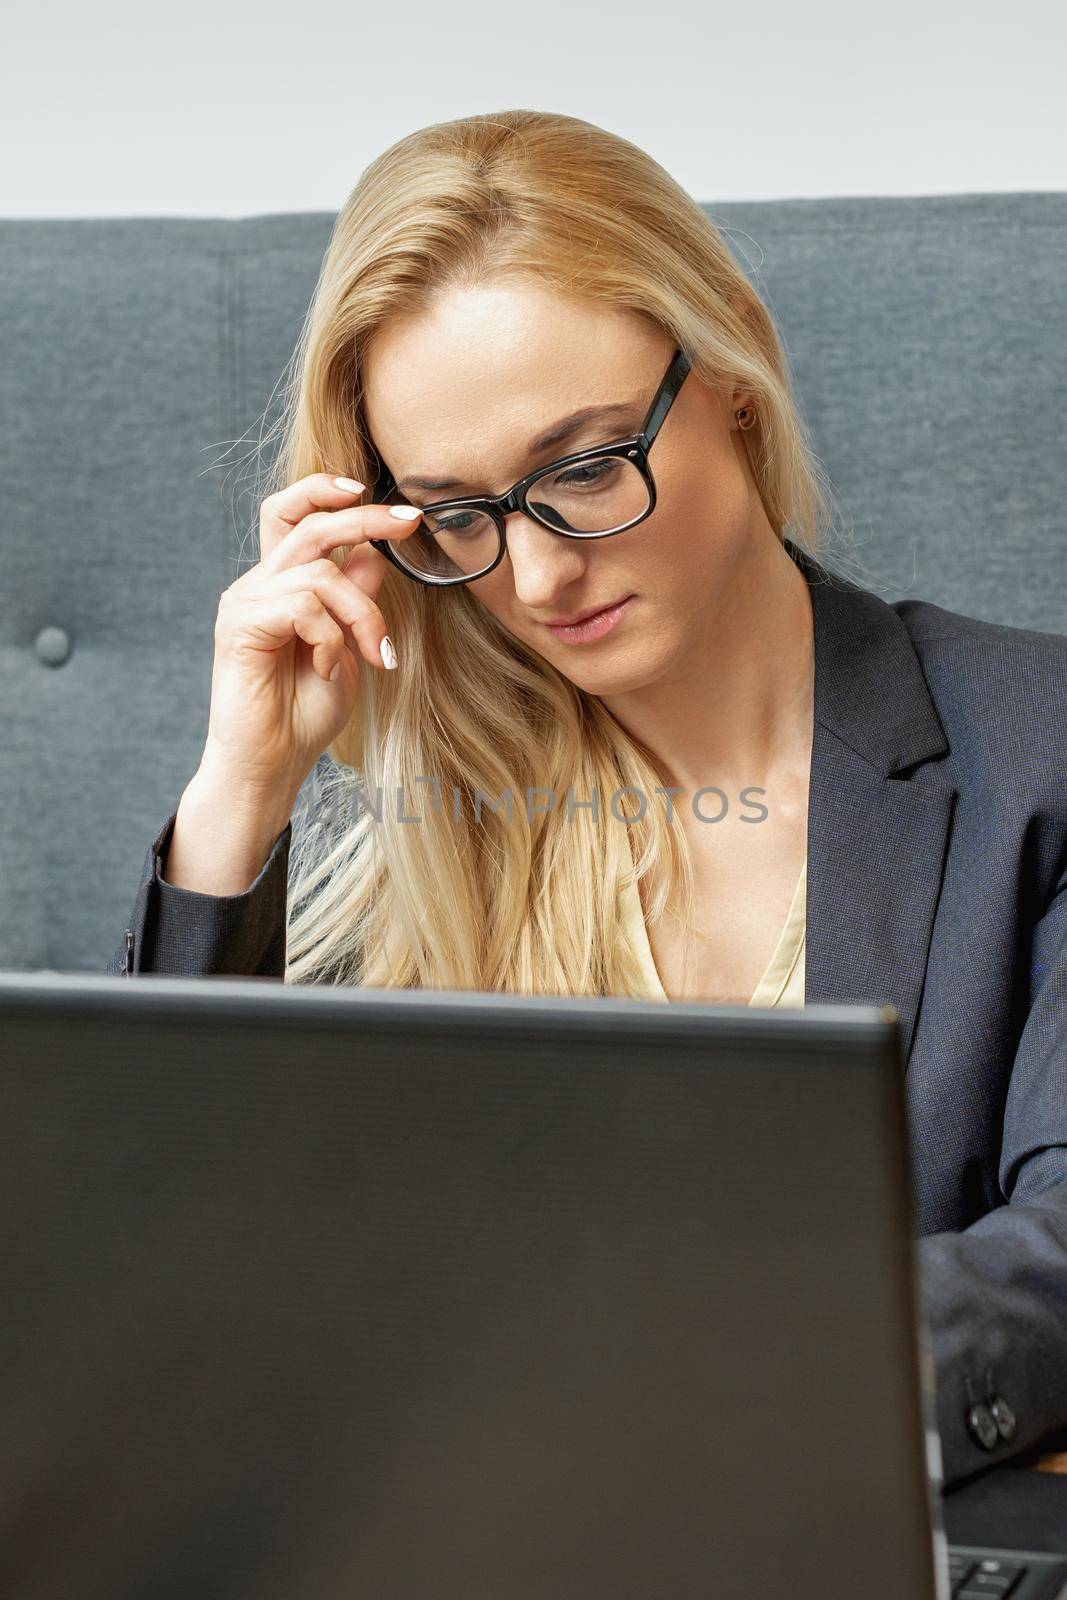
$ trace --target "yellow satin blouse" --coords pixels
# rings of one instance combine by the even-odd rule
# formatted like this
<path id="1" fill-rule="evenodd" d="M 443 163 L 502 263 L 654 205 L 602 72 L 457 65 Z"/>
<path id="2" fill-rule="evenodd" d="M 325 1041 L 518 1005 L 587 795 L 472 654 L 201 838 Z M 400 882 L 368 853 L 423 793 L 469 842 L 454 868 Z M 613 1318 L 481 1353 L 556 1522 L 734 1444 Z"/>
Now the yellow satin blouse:
<path id="1" fill-rule="evenodd" d="M 805 858 L 778 942 L 748 1004 L 754 1007 L 803 1007 L 805 1003 L 806 881 L 807 862 Z M 631 884 L 623 895 L 623 916 L 626 933 L 640 961 L 647 991 L 639 998 L 669 1002 L 654 962 L 636 884 Z"/>

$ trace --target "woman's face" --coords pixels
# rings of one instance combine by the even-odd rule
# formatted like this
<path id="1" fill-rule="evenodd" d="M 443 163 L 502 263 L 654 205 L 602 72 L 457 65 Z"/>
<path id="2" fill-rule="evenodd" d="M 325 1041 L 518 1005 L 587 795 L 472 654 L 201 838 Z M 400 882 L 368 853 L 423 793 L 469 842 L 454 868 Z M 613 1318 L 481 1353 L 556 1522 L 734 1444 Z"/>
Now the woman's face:
<path id="1" fill-rule="evenodd" d="M 469 289 L 448 291 L 425 316 L 388 325 L 375 337 L 364 367 L 364 410 L 372 440 L 397 479 L 400 496 L 415 506 L 468 495 L 505 493 L 520 477 L 571 452 L 627 437 L 639 430 L 676 347 L 668 335 L 638 314 L 555 294 L 535 280 L 514 277 Z M 749 397 L 740 390 L 726 401 L 689 373 L 649 453 L 658 499 L 653 514 L 632 528 L 600 540 L 565 538 L 518 512 L 507 517 L 507 555 L 492 572 L 468 585 L 472 594 L 508 630 L 585 691 L 602 696 L 623 693 L 672 675 L 708 639 L 718 608 L 728 603 L 730 571 L 752 528 L 766 520 L 733 412 Z M 610 606 L 632 596 L 612 629 L 588 643 L 562 637 L 546 625 Z M 529 442 L 579 407 L 608 404 L 621 408 L 537 454 Z M 411 476 L 455 481 L 447 490 L 424 491 L 404 483 Z"/>

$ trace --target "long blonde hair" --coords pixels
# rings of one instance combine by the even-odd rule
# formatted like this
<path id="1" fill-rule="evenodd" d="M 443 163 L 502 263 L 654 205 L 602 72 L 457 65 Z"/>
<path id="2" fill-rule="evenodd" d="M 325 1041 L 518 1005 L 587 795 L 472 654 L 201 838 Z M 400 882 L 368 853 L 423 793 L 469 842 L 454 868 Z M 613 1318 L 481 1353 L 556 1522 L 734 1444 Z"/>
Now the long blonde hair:
<path id="1" fill-rule="evenodd" d="M 665 778 L 650 755 L 603 706 L 503 628 L 464 586 L 432 591 L 388 568 L 378 598 L 402 665 L 394 674 L 363 667 L 357 711 L 316 771 L 316 814 L 305 827 L 295 813 L 290 857 L 286 981 L 581 995 L 640 994 L 640 971 L 623 927 L 621 894 L 636 883 L 653 921 L 669 901 L 692 930 L 693 867 L 685 835 L 651 799 Z M 473 285 L 509 271 L 533 274 L 549 287 L 645 315 L 673 336 L 707 385 L 748 388 L 757 399 L 756 426 L 745 436 L 759 493 L 774 531 L 815 555 L 822 551 L 830 501 L 791 392 L 787 363 L 771 317 L 706 213 L 655 160 L 625 139 L 572 116 L 516 109 L 428 126 L 401 139 L 368 165 L 336 220 L 293 360 L 278 449 L 264 493 L 320 470 L 373 482 L 373 456 L 360 407 L 363 356 L 376 332 L 393 319 L 418 314 L 444 287 Z M 531 794 L 545 789 L 557 802 L 541 812 Z"/>

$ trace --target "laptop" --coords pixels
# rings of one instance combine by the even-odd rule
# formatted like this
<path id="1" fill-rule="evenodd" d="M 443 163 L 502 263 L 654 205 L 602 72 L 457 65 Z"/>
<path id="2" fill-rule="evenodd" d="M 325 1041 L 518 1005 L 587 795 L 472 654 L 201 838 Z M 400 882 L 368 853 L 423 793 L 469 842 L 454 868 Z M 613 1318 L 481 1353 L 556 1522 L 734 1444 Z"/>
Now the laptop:
<path id="1" fill-rule="evenodd" d="M 0 973 L 0 1283 L 0 1593 L 13 1600 L 660 1600 L 945 1600 L 951 1591 L 1036 1600 L 1067 1594 L 1067 1563 L 1033 1552 L 962 1549 L 950 1553 L 942 1525 L 929 1361 L 917 1312 L 905 1111 L 896 1014 L 891 1007 L 814 1004 L 800 1011 L 603 999 L 290 986 L 262 980 Z"/>

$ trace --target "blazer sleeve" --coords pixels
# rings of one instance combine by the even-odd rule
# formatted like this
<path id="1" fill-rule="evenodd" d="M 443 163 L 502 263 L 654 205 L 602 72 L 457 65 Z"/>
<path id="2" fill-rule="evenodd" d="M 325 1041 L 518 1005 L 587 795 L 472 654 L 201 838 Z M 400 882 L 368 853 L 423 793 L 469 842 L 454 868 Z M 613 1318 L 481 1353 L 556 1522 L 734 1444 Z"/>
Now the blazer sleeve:
<path id="1" fill-rule="evenodd" d="M 288 864 L 292 833 L 291 819 L 277 838 L 264 865 L 247 891 L 229 896 L 216 896 L 185 889 L 166 882 L 162 875 L 178 809 L 174 809 L 147 850 L 132 911 L 120 945 L 105 970 L 110 975 L 150 974 L 195 976 L 218 975 L 256 976 L 283 980 L 285 967 Z"/>
<path id="2" fill-rule="evenodd" d="M 1014 1059 L 1004 1109 L 998 1184 L 1006 1200 L 964 1231 L 933 1234 L 918 1241 L 920 1287 L 933 1362 L 945 1487 L 1028 1449 L 1067 1426 L 1067 872 L 1036 928 L 1030 951 L 1029 1009 Z M 973 1404 L 986 1406 L 998 1396 L 1002 1425 L 989 1440 L 988 1409 L 976 1429 L 967 1421 Z"/>

